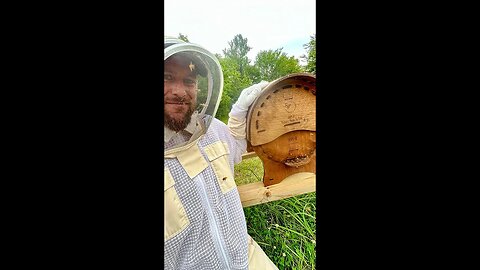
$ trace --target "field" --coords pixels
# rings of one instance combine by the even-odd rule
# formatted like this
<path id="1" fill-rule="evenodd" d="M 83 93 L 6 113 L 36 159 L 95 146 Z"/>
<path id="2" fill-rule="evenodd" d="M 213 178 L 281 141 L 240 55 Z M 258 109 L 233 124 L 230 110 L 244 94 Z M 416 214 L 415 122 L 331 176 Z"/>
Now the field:
<path id="1" fill-rule="evenodd" d="M 262 248 L 272 261 L 276 264 L 279 269 L 315 269 L 316 256 L 316 193 L 314 192 L 280 200 L 244 208 L 247 224 L 248 232 Z M 235 166 L 235 182 L 239 185 L 260 181 L 263 175 L 263 168 L 261 160 L 257 157 L 253 157 L 245 160 Z"/>

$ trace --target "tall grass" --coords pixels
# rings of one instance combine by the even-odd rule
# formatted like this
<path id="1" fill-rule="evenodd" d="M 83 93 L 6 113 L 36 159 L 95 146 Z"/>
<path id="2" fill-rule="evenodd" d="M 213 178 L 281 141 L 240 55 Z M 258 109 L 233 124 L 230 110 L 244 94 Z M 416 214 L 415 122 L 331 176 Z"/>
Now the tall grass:
<path id="1" fill-rule="evenodd" d="M 248 232 L 262 248 L 272 261 L 276 264 L 279 269 L 315 269 L 316 229 L 316 193 L 309 193 L 282 200 L 275 201 L 244 208 L 247 224 Z M 260 181 L 263 176 L 263 166 L 261 160 L 257 157 L 243 160 L 240 164 L 235 165 L 235 182 L 239 185 Z"/>

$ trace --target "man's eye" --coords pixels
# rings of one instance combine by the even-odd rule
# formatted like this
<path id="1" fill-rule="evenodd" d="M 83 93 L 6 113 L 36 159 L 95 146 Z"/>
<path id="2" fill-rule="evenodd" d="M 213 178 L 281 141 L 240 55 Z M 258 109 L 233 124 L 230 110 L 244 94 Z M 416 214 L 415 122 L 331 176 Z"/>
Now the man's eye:
<path id="1" fill-rule="evenodd" d="M 195 85 L 195 80 L 187 79 L 185 79 L 184 82 L 186 85 L 191 86 Z"/>
<path id="2" fill-rule="evenodd" d="M 164 81 L 169 81 L 173 80 L 173 76 L 169 74 L 164 74 Z"/>

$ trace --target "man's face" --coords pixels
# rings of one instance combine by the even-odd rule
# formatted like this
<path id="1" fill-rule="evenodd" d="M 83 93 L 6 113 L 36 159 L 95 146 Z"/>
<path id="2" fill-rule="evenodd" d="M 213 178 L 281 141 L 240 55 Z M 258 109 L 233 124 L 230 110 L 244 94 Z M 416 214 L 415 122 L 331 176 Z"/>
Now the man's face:
<path id="1" fill-rule="evenodd" d="M 197 88 L 197 83 L 196 74 L 192 68 L 192 63 L 188 58 L 180 56 L 173 56 L 164 61 L 164 125 L 175 131 L 183 130 L 188 124 L 196 106 Z"/>

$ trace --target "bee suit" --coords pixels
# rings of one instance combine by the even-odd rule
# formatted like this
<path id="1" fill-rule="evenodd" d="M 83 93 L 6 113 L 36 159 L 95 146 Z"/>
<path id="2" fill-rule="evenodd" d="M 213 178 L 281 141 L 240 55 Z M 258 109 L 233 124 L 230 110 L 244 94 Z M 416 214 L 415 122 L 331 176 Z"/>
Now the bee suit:
<path id="1" fill-rule="evenodd" d="M 277 269 L 254 240 L 248 235 L 244 213 L 234 179 L 234 164 L 240 163 L 242 154 L 246 152 L 245 125 L 248 107 L 268 82 L 262 82 L 243 90 L 237 102 L 232 109 L 228 125 L 214 118 L 220 102 L 223 86 L 223 74 L 219 63 L 215 56 L 200 46 L 173 38 L 165 38 L 164 46 L 164 110 L 165 114 L 164 125 L 164 269 Z M 183 119 L 183 125 L 173 123 L 173 119 Z M 179 69 L 181 73 L 175 73 L 171 66 Z M 196 91 L 183 91 L 185 87 Z M 191 81 L 192 75 L 196 79 L 196 83 Z M 190 118 L 183 116 L 191 114 Z"/>

